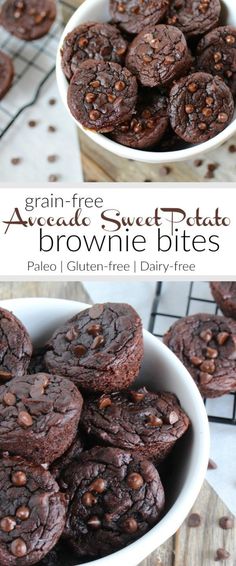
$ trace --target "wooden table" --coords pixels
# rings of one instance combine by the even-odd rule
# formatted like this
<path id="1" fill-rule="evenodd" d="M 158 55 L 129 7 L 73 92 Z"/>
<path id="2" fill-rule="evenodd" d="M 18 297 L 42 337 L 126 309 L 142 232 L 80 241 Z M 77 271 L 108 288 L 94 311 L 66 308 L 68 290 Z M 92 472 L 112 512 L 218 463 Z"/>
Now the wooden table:
<path id="1" fill-rule="evenodd" d="M 231 557 L 226 561 L 218 563 L 222 566 L 236 566 L 236 520 L 234 529 L 229 531 L 222 530 L 219 526 L 219 520 L 222 516 L 231 515 L 227 508 L 207 482 L 205 482 L 200 494 L 193 508 L 193 511 L 200 514 L 202 520 L 199 528 L 189 528 L 186 521 L 175 535 L 146 559 L 138 566 L 212 566 L 215 564 L 214 559 L 217 548 L 225 548 L 231 553 Z M 63 282 L 59 283 L 51 282 L 9 282 L 0 282 L 0 299 L 6 299 L 24 297 L 51 297 L 75 300 L 89 303 L 91 300 L 81 282 Z M 219 465 L 223 466 L 223 462 Z M 211 473 L 215 473 L 213 469 Z"/>

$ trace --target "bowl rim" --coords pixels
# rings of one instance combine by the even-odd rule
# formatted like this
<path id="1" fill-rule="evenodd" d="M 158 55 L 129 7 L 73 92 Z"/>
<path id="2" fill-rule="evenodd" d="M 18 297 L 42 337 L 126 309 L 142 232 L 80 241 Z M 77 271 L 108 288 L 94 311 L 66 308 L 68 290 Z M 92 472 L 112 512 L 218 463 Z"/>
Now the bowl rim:
<path id="1" fill-rule="evenodd" d="M 161 352 L 171 360 L 172 364 L 177 366 L 183 375 L 184 385 L 188 390 L 189 394 L 194 398 L 195 408 L 200 429 L 195 431 L 195 462 L 188 471 L 186 480 L 183 488 L 173 505 L 157 525 L 139 539 L 128 546 L 114 553 L 102 558 L 85 563 L 84 566 L 120 566 L 122 560 L 126 560 L 129 566 L 135 566 L 154 551 L 177 531 L 185 519 L 194 503 L 200 491 L 206 474 L 209 457 L 210 443 L 210 433 L 208 420 L 203 401 L 198 389 L 189 373 L 180 361 L 167 347 L 163 342 L 144 329 L 144 341 L 146 340 L 152 348 Z M 5 299 L 0 301 L 0 307 L 15 311 L 18 306 L 32 309 L 34 303 L 37 303 L 39 307 L 45 302 L 45 306 L 54 305 L 61 305 L 61 312 L 69 306 L 73 308 L 78 312 L 91 305 L 79 301 L 57 298 L 37 297 Z M 196 458 L 197 451 L 200 449 L 201 458 Z"/>
<path id="2" fill-rule="evenodd" d="M 62 70 L 61 63 L 61 49 L 63 41 L 66 35 L 82 22 L 80 20 L 86 16 L 87 12 L 91 13 L 95 5 L 101 6 L 101 11 L 103 6 L 109 0 L 84 0 L 83 4 L 77 8 L 67 23 L 60 38 L 56 60 L 56 76 L 59 92 L 65 107 L 71 118 L 78 127 L 93 141 L 101 147 L 109 151 L 117 156 L 141 162 L 161 164 L 188 160 L 214 149 L 226 142 L 236 131 L 236 118 L 221 132 L 211 139 L 203 143 L 191 146 L 187 148 L 173 151 L 161 152 L 156 152 L 152 151 L 135 149 L 124 146 L 110 139 L 104 135 L 89 130 L 83 127 L 72 115 L 68 106 L 67 100 L 68 82 Z M 94 18 L 88 18 L 87 21 L 94 21 Z"/>

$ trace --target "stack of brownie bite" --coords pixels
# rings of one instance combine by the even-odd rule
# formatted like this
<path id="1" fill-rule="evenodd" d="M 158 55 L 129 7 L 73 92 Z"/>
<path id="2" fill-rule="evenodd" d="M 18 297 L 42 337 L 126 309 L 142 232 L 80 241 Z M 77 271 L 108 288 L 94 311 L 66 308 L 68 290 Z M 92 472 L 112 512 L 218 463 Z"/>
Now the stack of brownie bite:
<path id="1" fill-rule="evenodd" d="M 222 4 L 220 0 L 147 0 L 108 0 L 111 18 L 109 23 L 91 22 L 83 23 L 66 35 L 61 50 L 62 68 L 68 81 L 68 105 L 72 114 L 84 128 L 109 135 L 117 143 L 133 148 L 142 150 L 165 151 L 169 149 L 179 149 L 190 144 L 200 144 L 216 136 L 229 125 L 234 115 L 236 87 L 236 28 L 222 21 Z"/>
<path id="2" fill-rule="evenodd" d="M 10 312 L 0 308 L 0 438 L 0 566 L 22 566 L 34 564 L 53 566 L 78 564 L 107 555 L 129 544 L 144 534 L 159 521 L 165 511 L 165 491 L 159 474 L 160 468 L 176 443 L 189 427 L 189 420 L 172 393 L 158 393 L 134 386 L 143 357 L 143 337 L 141 320 L 133 308 L 125 304 L 107 303 L 92 306 L 81 312 L 57 329 L 43 349 L 32 353 L 33 348 L 27 331 L 20 321 Z"/>

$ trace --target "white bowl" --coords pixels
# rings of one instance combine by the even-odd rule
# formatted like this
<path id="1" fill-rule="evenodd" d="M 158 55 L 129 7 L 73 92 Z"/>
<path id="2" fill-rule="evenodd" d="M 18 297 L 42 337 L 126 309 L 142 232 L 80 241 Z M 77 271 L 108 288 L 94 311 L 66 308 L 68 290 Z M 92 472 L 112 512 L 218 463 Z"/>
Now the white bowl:
<path id="1" fill-rule="evenodd" d="M 207 467 L 209 455 L 209 427 L 204 405 L 198 390 L 192 378 L 177 357 L 159 340 L 146 331 L 144 331 L 145 354 L 141 372 L 138 382 L 157 391 L 162 390 L 170 391 L 176 394 L 191 420 L 191 428 L 188 432 L 178 443 L 172 454 L 174 471 L 168 491 L 167 506 L 166 514 L 160 522 L 145 535 L 129 546 L 109 556 L 87 563 L 86 566 L 119 566 L 123 564 L 131 566 L 136 566 L 147 556 L 176 532 L 188 514 L 197 497 L 203 483 Z M 74 301 L 42 298 L 26 298 L 1 301 L 0 306 L 11 311 L 24 323 L 30 334 L 35 345 L 39 346 L 44 344 L 56 327 L 75 314 L 88 306 Z"/>
<path id="2" fill-rule="evenodd" d="M 60 52 L 65 36 L 77 26 L 83 23 L 90 21 L 106 22 L 110 20 L 109 9 L 109 0 L 85 0 L 83 4 L 77 9 L 69 21 L 62 35 L 59 46 L 57 55 L 56 72 L 59 91 L 63 102 L 71 117 L 81 130 L 85 132 L 89 138 L 105 149 L 121 157 L 147 163 L 163 163 L 187 160 L 195 157 L 201 153 L 209 151 L 224 143 L 228 139 L 236 132 L 236 119 L 218 135 L 204 143 L 189 147 L 181 150 L 169 152 L 158 152 L 133 149 L 119 144 L 103 135 L 88 130 L 82 127 L 80 123 L 72 116 L 67 103 L 68 82 L 64 75 L 61 65 L 61 54 Z M 223 10 L 222 22 L 236 26 L 236 11 L 235 0 L 222 0 Z"/>

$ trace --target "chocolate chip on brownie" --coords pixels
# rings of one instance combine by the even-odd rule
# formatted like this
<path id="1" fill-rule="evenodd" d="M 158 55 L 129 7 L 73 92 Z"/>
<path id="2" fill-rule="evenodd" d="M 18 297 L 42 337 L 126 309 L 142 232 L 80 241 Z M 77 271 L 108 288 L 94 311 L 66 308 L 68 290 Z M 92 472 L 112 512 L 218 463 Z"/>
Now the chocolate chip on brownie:
<path id="1" fill-rule="evenodd" d="M 113 20 L 115 23 L 119 24 L 120 28 L 125 31 L 132 34 L 138 34 L 145 27 L 159 23 L 165 15 L 169 6 L 169 0 L 145 0 L 145 2 L 142 0 L 110 0 L 110 9 Z"/>
<path id="2" fill-rule="evenodd" d="M 143 343 L 142 326 L 140 318 L 131 306 L 121 303 L 106 303 L 96 305 L 79 313 L 55 331 L 48 344 L 49 348 L 45 356 L 45 364 L 51 373 L 71 378 L 77 385 L 85 390 L 105 393 L 129 387 L 139 372 L 141 361 L 143 357 Z"/>
<path id="3" fill-rule="evenodd" d="M 169 9 L 167 15 L 167 23 L 176 26 L 184 33 L 187 38 L 195 38 L 205 34 L 212 29 L 217 26 L 220 17 L 221 9 L 221 4 L 220 0 L 171 0 Z"/>
<path id="4" fill-rule="evenodd" d="M 12 34 L 23 40 L 30 41 L 40 38 L 48 33 L 56 17 L 56 4 L 55 0 L 6 0 L 1 7 L 1 24 Z"/>
<path id="5" fill-rule="evenodd" d="M 234 97 L 236 94 L 236 28 L 232 26 L 222 26 L 213 30 L 202 38 L 197 47 L 197 57 L 196 64 L 199 69 L 221 77 L 229 87 Z"/>
<path id="6" fill-rule="evenodd" d="M 73 383 L 58 376 L 53 376 L 43 373 L 20 377 L 16 377 L 8 383 L 0 388 L 0 449 L 15 454 L 20 455 L 39 464 L 52 462 L 66 451 L 75 437 L 82 407 L 82 397 Z"/>

